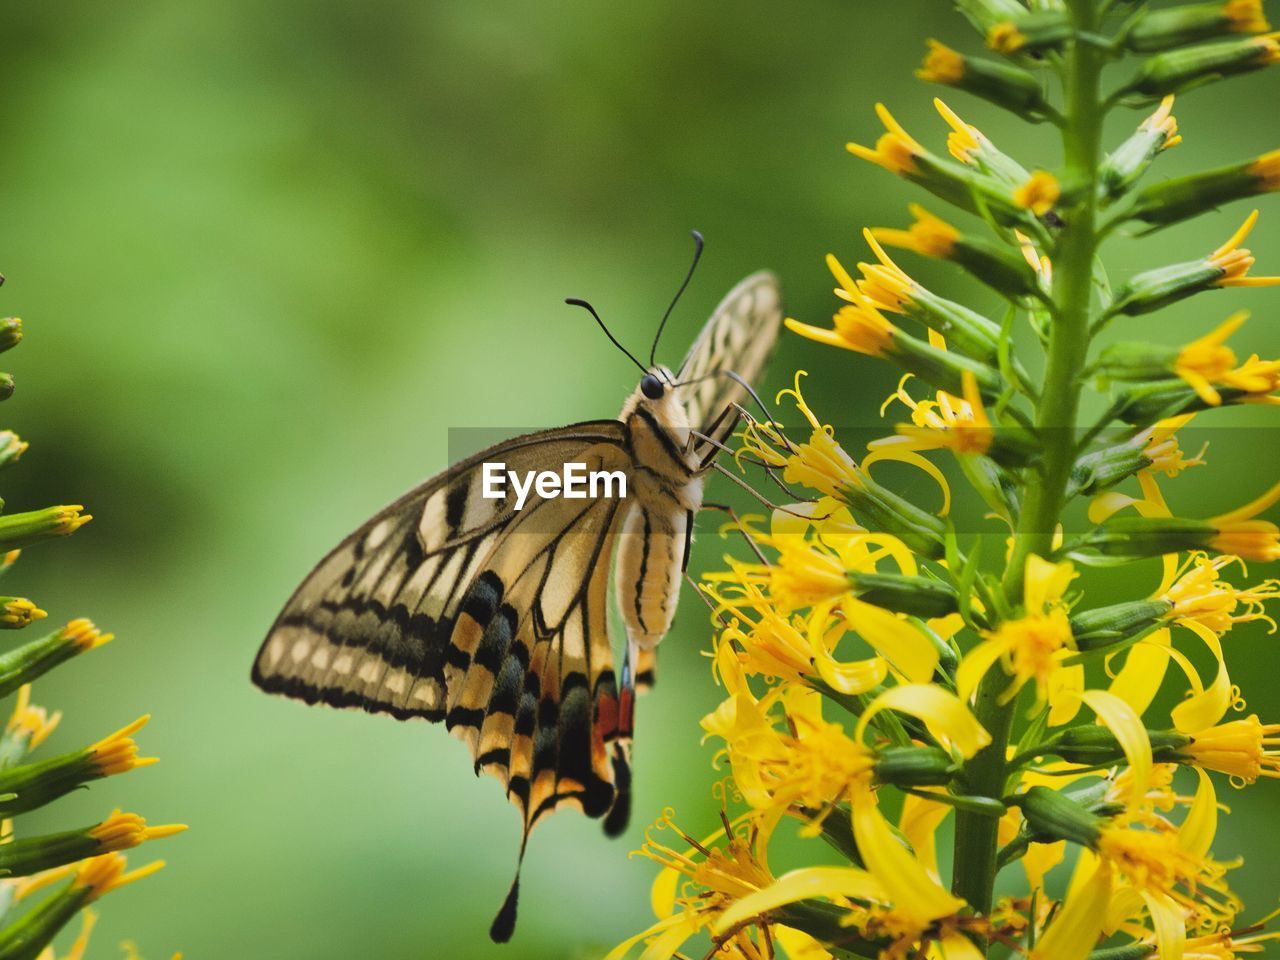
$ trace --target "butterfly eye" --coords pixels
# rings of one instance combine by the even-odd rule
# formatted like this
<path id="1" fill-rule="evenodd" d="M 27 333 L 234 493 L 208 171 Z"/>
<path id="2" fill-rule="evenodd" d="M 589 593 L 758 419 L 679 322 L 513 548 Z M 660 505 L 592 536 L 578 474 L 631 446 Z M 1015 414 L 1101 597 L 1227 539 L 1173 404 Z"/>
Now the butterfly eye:
<path id="1" fill-rule="evenodd" d="M 664 393 L 664 386 L 660 380 L 652 374 L 646 374 L 642 379 L 640 383 L 640 388 L 645 397 L 651 400 L 656 400 L 661 399 Z"/>

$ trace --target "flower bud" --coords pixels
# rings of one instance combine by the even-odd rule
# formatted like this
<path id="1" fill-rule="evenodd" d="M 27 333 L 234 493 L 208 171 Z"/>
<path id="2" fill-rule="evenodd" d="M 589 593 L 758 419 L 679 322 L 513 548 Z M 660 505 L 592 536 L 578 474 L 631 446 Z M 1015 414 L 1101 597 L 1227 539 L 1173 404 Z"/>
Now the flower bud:
<path id="1" fill-rule="evenodd" d="M 878 782 L 901 787 L 942 786 L 949 783 L 956 771 L 955 760 L 945 751 L 936 747 L 886 747 L 876 752 L 875 775 Z"/>
<path id="2" fill-rule="evenodd" d="M 1033 74 L 1016 66 L 996 61 L 967 57 L 935 40 L 930 40 L 928 52 L 921 68 L 915 73 L 919 79 L 955 87 L 992 102 L 1035 123 L 1058 115 L 1044 97 L 1040 83 Z"/>
<path id="3" fill-rule="evenodd" d="M 927 619 L 944 616 L 958 611 L 955 589 L 942 581 L 918 576 L 872 573 L 850 570 L 848 575 L 856 596 L 865 602 L 889 610 Z"/>
<path id="4" fill-rule="evenodd" d="M 1163 267 L 1136 275 L 1117 292 L 1110 313 L 1134 316 L 1152 312 L 1191 296 L 1211 289 L 1238 286 L 1268 286 L 1280 283 L 1280 277 L 1252 277 L 1247 274 L 1255 261 L 1250 250 L 1241 246 L 1256 224 L 1259 212 L 1255 209 L 1230 238 L 1209 255 L 1199 260 Z"/>
<path id="5" fill-rule="evenodd" d="M 1034 54 L 1058 47 L 1073 34 L 1073 26 L 1066 12 L 1059 9 L 1029 13 L 1023 10 L 1016 16 L 998 23 L 991 27 L 986 34 L 986 43 L 989 48 L 1005 55 L 1024 54 Z"/>
<path id="6" fill-rule="evenodd" d="M 6 696 L 44 673 L 78 654 L 102 645 L 114 638 L 111 634 L 101 634 L 89 620 L 79 619 L 69 623 L 62 629 L 43 638 L 32 641 L 0 655 L 0 697 Z"/>
<path id="7" fill-rule="evenodd" d="M 1172 179 L 1147 187 L 1137 195 L 1130 217 L 1157 226 L 1170 225 L 1232 201 L 1280 189 L 1280 149 L 1248 161 L 1197 174 Z"/>
<path id="8" fill-rule="evenodd" d="M 1177 132 L 1177 121 L 1171 114 L 1174 98 L 1171 94 L 1163 99 L 1159 108 L 1139 125 L 1138 130 L 1103 160 L 1099 170 L 1100 181 L 1107 196 L 1113 198 L 1121 194 L 1136 182 L 1161 152 L 1177 145 L 1182 141 Z"/>
<path id="9" fill-rule="evenodd" d="M 955 5 L 959 11 L 974 27 L 981 35 L 986 36 L 990 30 L 1000 23 L 1026 15 L 1026 8 L 1015 0 L 956 0 Z"/>
<path id="10" fill-rule="evenodd" d="M 145 716 L 90 747 L 38 762 L 13 765 L 0 770 L 0 816 L 9 817 L 39 808 L 92 781 L 152 764 L 156 758 L 139 758 L 137 745 L 131 736 L 148 721 Z"/>
<path id="11" fill-rule="evenodd" d="M 28 448 L 29 444 L 21 439 L 17 434 L 9 430 L 0 430 L 0 467 L 6 466 L 17 461 Z"/>
<path id="12" fill-rule="evenodd" d="M 16 839 L 0 846 L 0 869 L 7 875 L 28 875 L 106 853 L 132 848 L 148 840 L 164 838 L 183 831 L 187 827 L 178 824 L 149 827 L 141 816 L 116 811 L 105 821 L 90 827 L 54 834 Z"/>
<path id="13" fill-rule="evenodd" d="M 1002 223 L 1015 223 L 1025 218 L 1021 208 L 1030 205 L 1017 203 L 1003 183 L 973 168 L 935 156 L 910 136 L 883 104 L 876 104 L 876 111 L 887 132 L 878 139 L 874 149 L 853 142 L 846 144 L 846 149 L 855 156 L 873 163 L 921 187 L 949 203 L 974 214 L 984 209 Z"/>
<path id="14" fill-rule="evenodd" d="M 48 614 L 37 606 L 27 598 L 9 597 L 0 597 L 0 629 L 18 629 L 24 627 L 37 620 L 44 619 Z"/>
<path id="15" fill-rule="evenodd" d="M 1043 296 L 1038 274 L 1025 259 L 982 239 L 967 236 L 948 223 L 933 215 L 917 204 L 912 204 L 910 208 L 917 221 L 907 230 L 883 228 L 872 229 L 872 234 L 880 243 L 912 250 L 922 255 L 955 262 L 976 278 L 1008 297 Z"/>
<path id="16" fill-rule="evenodd" d="M 1261 0 L 1227 0 L 1227 2 L 1196 4 L 1146 12 L 1125 33 L 1125 44 L 1131 50 L 1144 53 L 1157 52 L 1235 33 L 1258 34 L 1271 29 L 1263 14 Z"/>
<path id="17" fill-rule="evenodd" d="M 1067 762 L 1090 766 L 1103 766 L 1126 761 L 1126 754 L 1113 732 L 1106 727 L 1098 724 L 1084 724 L 1063 730 L 1046 745 L 1046 751 L 1057 755 Z M 1174 751 L 1188 743 L 1191 738 L 1176 731 L 1146 731 L 1154 759 L 1158 762 L 1172 761 Z"/>
<path id="18" fill-rule="evenodd" d="M 1123 94 L 1133 94 L 1153 101 L 1203 83 L 1264 68 L 1280 60 L 1280 47 L 1275 33 L 1246 39 L 1236 39 L 1162 53 L 1149 59 L 1122 90 Z"/>
<path id="19" fill-rule="evenodd" d="M 1206 550 L 1218 532 L 1209 521 L 1182 518 L 1125 516 L 1109 519 L 1086 537 L 1085 544 L 1095 552 L 1105 556 L 1140 558 L 1192 550 Z"/>
<path id="20" fill-rule="evenodd" d="M 859 483 L 845 486 L 838 491 L 838 498 L 848 506 L 855 519 L 869 530 L 892 533 L 918 554 L 936 560 L 945 554 L 945 523 L 937 517 L 916 506 L 908 500 L 880 485 L 864 475 Z"/>
<path id="21" fill-rule="evenodd" d="M 1181 348 L 1163 344 L 1134 341 L 1122 341 L 1112 344 L 1103 350 L 1094 365 L 1094 370 L 1102 377 L 1124 381 L 1138 381 L 1166 379 L 1173 373 Z"/>
<path id="22" fill-rule="evenodd" d="M 91 515 L 83 514 L 84 507 L 80 505 L 65 505 L 0 517 L 0 550 L 10 550 L 48 539 L 70 535 L 92 519 Z"/>
<path id="23" fill-rule="evenodd" d="M 1071 632 L 1078 648 L 1083 651 L 1099 649 L 1122 641 L 1138 634 L 1162 622 L 1173 609 L 1173 605 L 1166 600 L 1141 600 L 1114 604 L 1075 614 L 1070 617 Z"/>
<path id="24" fill-rule="evenodd" d="M 22 322 L 20 318 L 14 317 L 0 318 L 0 352 L 6 351 L 17 345 L 22 339 Z"/>
<path id="25" fill-rule="evenodd" d="M 1055 842 L 1059 840 L 1068 840 L 1077 844 L 1091 847 L 1097 844 L 1104 821 L 1080 804 L 1059 792 L 1043 786 L 1034 786 L 1016 799 L 1033 837 L 1042 842 Z"/>

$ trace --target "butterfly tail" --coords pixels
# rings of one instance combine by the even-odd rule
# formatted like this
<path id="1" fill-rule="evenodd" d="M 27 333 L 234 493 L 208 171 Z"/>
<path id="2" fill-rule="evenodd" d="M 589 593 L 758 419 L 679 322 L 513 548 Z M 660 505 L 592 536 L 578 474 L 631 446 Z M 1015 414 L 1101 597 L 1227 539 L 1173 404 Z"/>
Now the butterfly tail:
<path id="1" fill-rule="evenodd" d="M 513 936 L 516 924 L 521 874 L 530 827 L 526 826 L 521 842 L 515 875 L 505 899 L 490 927 L 489 934 L 492 941 L 496 943 L 507 943 Z"/>

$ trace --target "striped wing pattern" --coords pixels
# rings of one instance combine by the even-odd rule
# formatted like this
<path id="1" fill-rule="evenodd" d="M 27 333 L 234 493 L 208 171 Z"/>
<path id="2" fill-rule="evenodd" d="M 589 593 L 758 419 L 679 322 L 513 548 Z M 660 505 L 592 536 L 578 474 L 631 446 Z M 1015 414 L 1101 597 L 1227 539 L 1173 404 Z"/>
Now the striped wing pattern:
<path id="1" fill-rule="evenodd" d="M 570 804 L 597 818 L 614 808 L 629 784 L 623 740 L 630 734 L 629 711 L 621 711 L 606 624 L 607 585 L 620 504 L 616 499 L 539 499 L 533 494 L 518 513 L 511 500 L 482 498 L 480 463 L 501 459 L 512 470 L 558 470 L 565 462 L 586 463 L 588 469 L 631 470 L 626 440 L 618 421 L 600 421 L 522 437 L 491 449 L 434 478 L 385 509 L 336 548 L 299 587 L 271 629 L 254 665 L 253 681 L 264 690 L 311 702 L 442 722 L 471 748 L 476 770 L 496 775 L 523 814 L 525 835 L 543 815 Z"/>
<path id="2" fill-rule="evenodd" d="M 734 379 L 717 375 L 729 370 L 753 385 L 759 376 L 776 342 L 782 319 L 781 295 L 777 277 L 768 271 L 760 271 L 745 278 L 723 298 L 687 355 L 675 380 L 683 385 L 676 390 L 695 429 L 723 441 L 732 429 L 733 420 L 724 414 L 733 404 L 745 402 L 745 391 Z M 712 448 L 703 452 L 711 456 Z"/>

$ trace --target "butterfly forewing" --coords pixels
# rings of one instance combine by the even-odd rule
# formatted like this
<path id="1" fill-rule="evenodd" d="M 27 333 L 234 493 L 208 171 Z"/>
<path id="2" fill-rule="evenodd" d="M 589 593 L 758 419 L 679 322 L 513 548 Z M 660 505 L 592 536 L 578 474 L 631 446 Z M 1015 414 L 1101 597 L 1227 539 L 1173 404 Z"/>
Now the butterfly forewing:
<path id="1" fill-rule="evenodd" d="M 727 294 L 715 310 L 687 355 L 677 375 L 677 394 L 687 411 L 690 424 L 697 430 L 722 440 L 732 428 L 732 420 L 724 411 L 746 399 L 746 392 L 736 380 L 722 374 L 729 372 L 754 385 L 775 344 L 782 313 L 781 295 L 776 275 L 762 270 L 744 279 Z"/>

